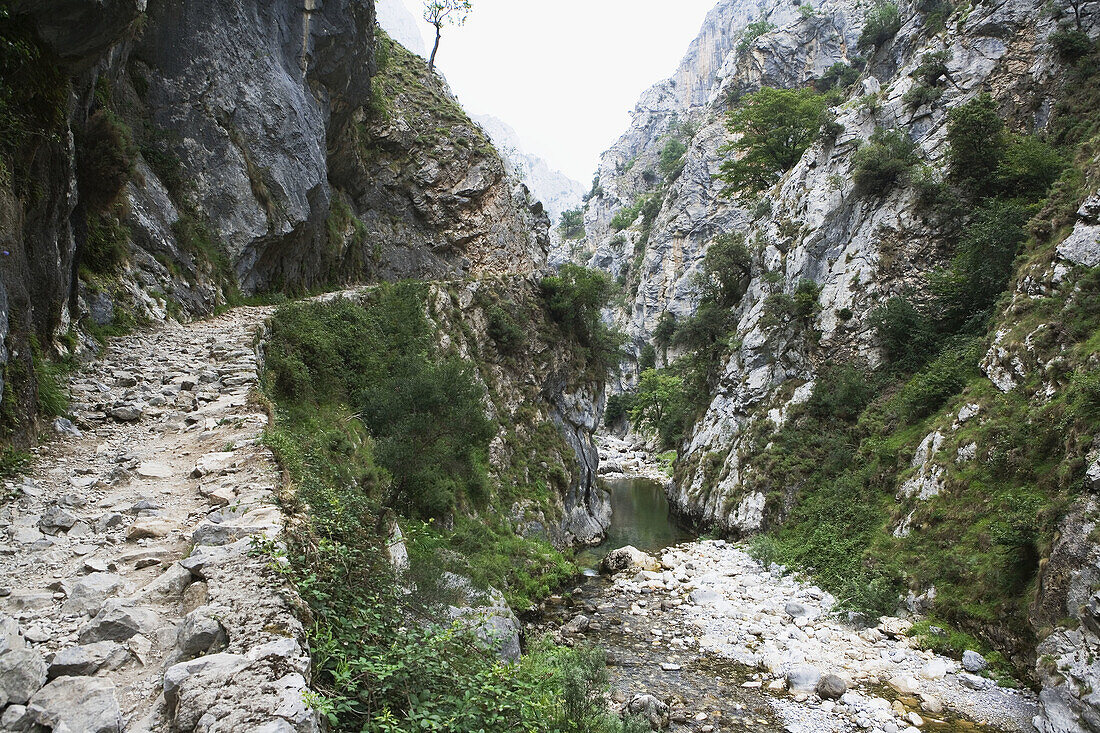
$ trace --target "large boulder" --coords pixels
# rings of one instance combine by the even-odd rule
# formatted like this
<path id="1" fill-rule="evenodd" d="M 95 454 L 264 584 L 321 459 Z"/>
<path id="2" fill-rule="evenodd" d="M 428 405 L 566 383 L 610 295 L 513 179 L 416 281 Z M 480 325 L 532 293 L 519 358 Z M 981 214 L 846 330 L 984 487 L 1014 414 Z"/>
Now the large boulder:
<path id="1" fill-rule="evenodd" d="M 9 704 L 25 704 L 47 681 L 47 666 L 41 655 L 29 649 L 9 650 L 0 656 L 0 707 Z"/>
<path id="2" fill-rule="evenodd" d="M 110 599 L 97 615 L 80 629 L 78 637 L 81 644 L 89 644 L 101 641 L 112 641 L 121 642 L 139 634 L 152 639 L 159 624 L 159 618 L 155 613 L 148 609 L 132 605 L 124 601 Z"/>
<path id="3" fill-rule="evenodd" d="M 105 677 L 61 677 L 49 683 L 32 697 L 27 707 L 27 713 L 35 723 L 57 733 L 64 731 L 75 733 L 120 733 L 122 729 L 121 711 L 116 697 L 114 683 Z"/>
<path id="4" fill-rule="evenodd" d="M 605 572 L 613 574 L 625 571 L 640 571 L 644 570 L 656 572 L 661 570 L 660 561 L 648 554 L 630 545 L 610 551 L 601 563 L 601 569 Z"/>
<path id="5" fill-rule="evenodd" d="M 114 641 L 101 641 L 86 645 L 65 648 L 53 655 L 49 662 L 48 675 L 50 679 L 66 676 L 76 676 L 93 675 L 102 668 L 115 669 L 127 661 L 130 655 L 126 647 Z"/>
<path id="6" fill-rule="evenodd" d="M 62 611 L 66 613 L 93 616 L 99 613 L 107 599 L 116 594 L 126 586 L 123 578 L 117 574 L 102 572 L 94 572 L 78 580 L 69 591 L 68 598 L 62 607 Z"/>

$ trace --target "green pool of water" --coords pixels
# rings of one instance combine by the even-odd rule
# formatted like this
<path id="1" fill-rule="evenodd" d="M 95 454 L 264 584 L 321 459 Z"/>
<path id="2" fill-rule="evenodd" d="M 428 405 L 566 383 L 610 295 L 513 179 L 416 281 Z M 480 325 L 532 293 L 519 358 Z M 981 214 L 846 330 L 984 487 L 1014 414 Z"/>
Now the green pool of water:
<path id="1" fill-rule="evenodd" d="M 658 482 L 641 478 L 624 478 L 603 481 L 603 485 L 611 494 L 612 517 L 607 536 L 602 543 L 579 553 L 579 560 L 582 566 L 594 567 L 610 550 L 629 545 L 650 553 L 655 553 L 666 547 L 695 538 L 690 531 L 678 525 L 670 515 L 669 505 L 662 487 Z"/>

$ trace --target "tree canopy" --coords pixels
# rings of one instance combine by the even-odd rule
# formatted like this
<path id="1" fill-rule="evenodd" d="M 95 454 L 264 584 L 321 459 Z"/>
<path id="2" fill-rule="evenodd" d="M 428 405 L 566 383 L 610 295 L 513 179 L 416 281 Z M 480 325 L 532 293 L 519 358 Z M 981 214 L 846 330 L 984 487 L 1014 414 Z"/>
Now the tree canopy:
<path id="1" fill-rule="evenodd" d="M 434 64 L 441 38 L 442 26 L 447 25 L 455 25 L 460 26 L 465 23 L 472 8 L 471 0 L 425 0 L 423 16 L 425 21 L 435 27 L 436 35 L 428 66 L 429 72 L 434 71 Z"/>
<path id="2" fill-rule="evenodd" d="M 809 88 L 788 90 L 765 87 L 759 91 L 743 98 L 741 105 L 728 114 L 726 125 L 729 132 L 739 137 L 723 149 L 737 157 L 722 163 L 720 177 L 727 185 L 726 193 L 757 194 L 772 186 L 784 172 L 792 168 L 819 133 L 826 107 L 826 99 Z"/>

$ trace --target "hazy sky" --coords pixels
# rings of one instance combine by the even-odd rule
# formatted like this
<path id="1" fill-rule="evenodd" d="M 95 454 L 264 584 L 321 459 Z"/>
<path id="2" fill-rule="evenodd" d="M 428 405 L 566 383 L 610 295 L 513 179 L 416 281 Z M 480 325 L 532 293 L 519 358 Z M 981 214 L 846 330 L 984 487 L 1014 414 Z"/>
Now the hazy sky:
<path id="1" fill-rule="evenodd" d="M 468 112 L 498 116 L 517 130 L 527 149 L 582 183 L 588 183 L 595 171 L 599 154 L 609 147 L 626 128 L 638 95 L 652 84 L 671 75 L 715 0 L 553 0 L 473 0 L 473 11 L 465 27 L 445 28 L 437 63 Z M 422 16 L 420 0 L 401 0 L 419 20 Z M 427 46 L 431 49 L 430 25 L 421 23 Z"/>

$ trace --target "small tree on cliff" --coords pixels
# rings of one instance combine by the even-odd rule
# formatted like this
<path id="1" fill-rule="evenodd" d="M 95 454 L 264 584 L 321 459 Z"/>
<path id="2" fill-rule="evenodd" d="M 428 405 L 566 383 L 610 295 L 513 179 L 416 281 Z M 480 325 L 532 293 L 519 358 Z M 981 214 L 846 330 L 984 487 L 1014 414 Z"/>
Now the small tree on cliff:
<path id="1" fill-rule="evenodd" d="M 423 18 L 435 28 L 435 39 L 428 66 L 429 72 L 434 71 L 434 63 L 441 39 L 441 30 L 444 25 L 463 25 L 472 9 L 471 0 L 425 0 Z"/>

